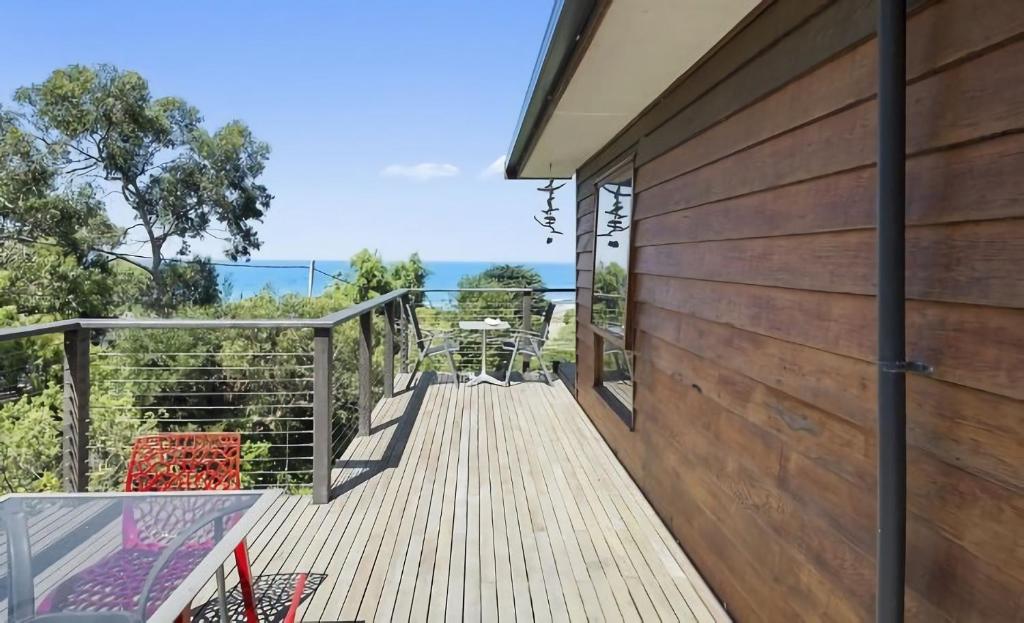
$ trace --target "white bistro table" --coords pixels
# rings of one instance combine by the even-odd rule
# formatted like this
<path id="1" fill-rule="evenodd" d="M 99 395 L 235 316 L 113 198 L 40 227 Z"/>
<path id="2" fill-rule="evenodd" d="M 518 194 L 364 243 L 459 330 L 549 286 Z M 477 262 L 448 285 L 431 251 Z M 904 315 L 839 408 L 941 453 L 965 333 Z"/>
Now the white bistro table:
<path id="1" fill-rule="evenodd" d="M 510 326 L 507 322 L 503 322 L 493 324 L 482 321 L 459 321 L 459 328 L 464 331 L 477 331 L 481 332 L 481 368 L 479 374 L 469 379 L 466 386 L 473 386 L 482 383 L 486 383 L 503 386 L 505 385 L 504 381 L 494 378 L 487 373 L 486 363 L 487 351 L 487 332 L 492 330 L 497 331 L 509 330 Z"/>

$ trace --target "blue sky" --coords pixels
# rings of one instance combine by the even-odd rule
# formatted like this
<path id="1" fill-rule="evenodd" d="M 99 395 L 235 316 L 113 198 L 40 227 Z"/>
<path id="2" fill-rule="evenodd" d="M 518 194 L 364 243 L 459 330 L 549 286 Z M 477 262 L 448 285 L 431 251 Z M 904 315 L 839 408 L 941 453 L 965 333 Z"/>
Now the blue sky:
<path id="1" fill-rule="evenodd" d="M 155 95 L 179 95 L 200 109 L 211 128 L 238 117 L 273 148 L 264 180 L 276 197 L 261 232 L 265 245 L 256 258 L 346 258 L 363 246 L 377 250 L 388 260 L 416 251 L 430 260 L 574 261 L 572 185 L 562 188 L 557 204 L 566 234 L 549 246 L 531 216 L 544 207 L 538 183 L 504 181 L 501 175 L 484 173 L 507 151 L 552 4 L 552 0 L 317 1 L 290 2 L 186 1 L 172 3 L 39 1 L 8 2 L 0 34 L 0 97 L 8 103 L 15 87 L 43 80 L 52 69 L 72 63 L 111 63 L 143 73 Z M 219 257 L 219 240 L 195 247 Z M 115 207 L 115 218 L 127 224 L 128 214 Z"/>

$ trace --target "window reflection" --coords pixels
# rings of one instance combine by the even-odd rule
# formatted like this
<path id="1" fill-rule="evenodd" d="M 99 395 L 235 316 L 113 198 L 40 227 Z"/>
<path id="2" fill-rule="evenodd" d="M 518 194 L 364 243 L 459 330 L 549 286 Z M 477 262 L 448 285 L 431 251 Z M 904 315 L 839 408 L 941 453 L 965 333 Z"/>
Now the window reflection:
<path id="1" fill-rule="evenodd" d="M 613 177 L 598 187 L 597 212 L 593 282 L 592 323 L 614 334 L 625 335 L 630 242 L 629 231 L 632 215 L 632 183 L 631 174 L 626 173 Z"/>
<path id="2" fill-rule="evenodd" d="M 598 186 L 597 193 L 591 323 L 602 330 L 598 342 L 601 360 L 596 382 L 599 392 L 624 422 L 632 429 L 633 386 L 632 353 L 627 349 L 629 345 L 627 325 L 630 236 L 633 202 L 632 170 L 624 170 L 610 176 Z"/>
<path id="3" fill-rule="evenodd" d="M 633 405 L 633 353 L 615 344 L 605 343 L 602 369 L 601 374 L 601 386 L 606 390 L 608 394 L 624 406 L 628 410 L 632 411 Z"/>

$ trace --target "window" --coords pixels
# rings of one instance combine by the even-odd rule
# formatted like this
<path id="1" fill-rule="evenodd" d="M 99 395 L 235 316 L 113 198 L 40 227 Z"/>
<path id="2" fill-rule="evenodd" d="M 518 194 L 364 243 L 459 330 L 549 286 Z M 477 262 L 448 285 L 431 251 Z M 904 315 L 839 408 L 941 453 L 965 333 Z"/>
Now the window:
<path id="1" fill-rule="evenodd" d="M 630 229 L 632 214 L 632 175 L 630 170 L 617 175 L 613 175 L 598 185 L 597 196 L 593 281 L 592 324 L 612 334 L 626 338 L 627 295 L 630 247 Z"/>
<path id="2" fill-rule="evenodd" d="M 633 392 L 631 338 L 628 328 L 629 324 L 628 286 L 631 246 L 630 231 L 632 222 L 633 192 L 632 163 L 618 169 L 598 184 L 597 189 L 591 324 L 595 327 L 598 358 L 596 369 L 596 383 L 599 393 L 628 426 L 633 427 Z"/>
<path id="3" fill-rule="evenodd" d="M 605 341 L 603 345 L 603 352 L 601 376 L 601 386 L 606 392 L 628 410 L 632 412 L 633 402 L 632 361 L 633 353 L 625 350 L 618 345 Z"/>

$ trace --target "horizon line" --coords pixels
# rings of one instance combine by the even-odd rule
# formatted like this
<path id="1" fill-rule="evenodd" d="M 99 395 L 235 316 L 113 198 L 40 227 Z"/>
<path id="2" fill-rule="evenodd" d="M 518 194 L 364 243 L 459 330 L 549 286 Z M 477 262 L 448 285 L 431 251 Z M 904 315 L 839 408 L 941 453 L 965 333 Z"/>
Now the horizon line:
<path id="1" fill-rule="evenodd" d="M 568 260 L 561 261 L 553 260 L 538 260 L 476 259 L 472 260 L 462 259 L 434 259 L 421 257 L 421 262 L 450 263 L 480 263 L 503 264 L 561 264 L 574 265 L 574 261 Z M 311 261 L 344 262 L 350 262 L 350 259 L 325 258 L 315 258 L 253 257 L 246 260 L 233 261 L 227 258 L 219 259 L 211 259 L 211 261 L 244 265 L 249 263 L 272 262 L 303 262 L 307 263 Z M 407 261 L 408 257 L 398 259 L 382 258 L 382 262 L 389 263 Z"/>

